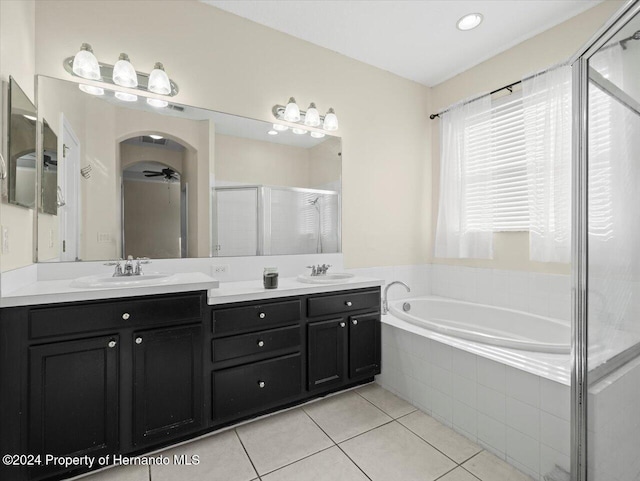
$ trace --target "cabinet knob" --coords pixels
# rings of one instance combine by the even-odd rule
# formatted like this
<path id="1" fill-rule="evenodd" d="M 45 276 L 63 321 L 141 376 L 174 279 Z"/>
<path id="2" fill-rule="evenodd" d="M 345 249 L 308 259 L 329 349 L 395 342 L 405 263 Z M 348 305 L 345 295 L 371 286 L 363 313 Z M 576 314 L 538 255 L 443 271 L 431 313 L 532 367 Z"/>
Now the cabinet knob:
<path id="1" fill-rule="evenodd" d="M 353 305 L 351 301 L 346 301 L 345 304 L 347 307 L 351 307 Z"/>
<path id="2" fill-rule="evenodd" d="M 124 314 L 123 312 L 122 319 L 124 320 L 128 320 L 130 318 L 130 314 L 125 312 Z"/>
<path id="3" fill-rule="evenodd" d="M 110 342 L 109 340 L 108 347 L 110 348 L 114 348 L 116 345 L 117 344 L 115 340 L 111 340 Z"/>
<path id="4" fill-rule="evenodd" d="M 135 339 L 135 343 L 139 345 L 139 343 L 140 345 L 143 341 L 142 337 L 138 337 Z"/>
<path id="5" fill-rule="evenodd" d="M 264 388 L 266 385 L 267 384 L 263 381 L 259 381 L 258 384 L 259 388 Z"/>
<path id="6" fill-rule="evenodd" d="M 260 312 L 262 313 L 259 313 L 259 318 L 262 319 L 266 318 L 266 314 L 264 312 Z"/>
<path id="7" fill-rule="evenodd" d="M 341 322 L 340 325 L 341 328 L 344 328 L 346 326 L 345 322 Z"/>
<path id="8" fill-rule="evenodd" d="M 357 325 L 358 323 L 359 322 L 355 319 L 353 319 L 352 322 L 353 325 Z"/>
<path id="9" fill-rule="evenodd" d="M 263 347 L 265 343 L 264 342 L 263 340 L 259 340 L 257 343 L 258 347 Z"/>

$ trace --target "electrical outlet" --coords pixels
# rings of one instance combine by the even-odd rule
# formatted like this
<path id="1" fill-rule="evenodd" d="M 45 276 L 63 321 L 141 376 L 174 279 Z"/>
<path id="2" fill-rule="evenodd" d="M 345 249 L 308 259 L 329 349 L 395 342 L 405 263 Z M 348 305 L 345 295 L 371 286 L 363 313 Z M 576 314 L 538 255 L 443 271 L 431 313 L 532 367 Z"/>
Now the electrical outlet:
<path id="1" fill-rule="evenodd" d="M 228 265 L 216 265 L 212 267 L 212 270 L 213 274 L 226 274 L 229 272 L 230 266 Z"/>
<path id="2" fill-rule="evenodd" d="M 97 235 L 97 242 L 100 243 L 109 243 L 111 242 L 111 238 L 110 233 L 98 232 Z"/>
<path id="3" fill-rule="evenodd" d="M 8 227 L 2 226 L 1 231 L 1 249 L 3 254 L 8 254 L 9 252 L 9 231 Z"/>

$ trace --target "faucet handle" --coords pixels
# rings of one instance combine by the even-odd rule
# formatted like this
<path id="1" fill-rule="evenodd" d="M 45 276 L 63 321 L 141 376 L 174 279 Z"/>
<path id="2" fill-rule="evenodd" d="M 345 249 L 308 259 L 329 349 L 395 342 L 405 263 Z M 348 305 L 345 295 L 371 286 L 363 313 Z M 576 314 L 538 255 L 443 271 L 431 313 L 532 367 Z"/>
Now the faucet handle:
<path id="1" fill-rule="evenodd" d="M 150 258 L 146 257 L 137 257 L 136 259 L 138 264 L 150 264 L 151 262 Z"/>
<path id="2" fill-rule="evenodd" d="M 122 260 L 123 259 L 114 259 L 116 260 L 112 260 L 105 263 L 102 265 L 109 266 L 115 266 L 119 265 Z"/>

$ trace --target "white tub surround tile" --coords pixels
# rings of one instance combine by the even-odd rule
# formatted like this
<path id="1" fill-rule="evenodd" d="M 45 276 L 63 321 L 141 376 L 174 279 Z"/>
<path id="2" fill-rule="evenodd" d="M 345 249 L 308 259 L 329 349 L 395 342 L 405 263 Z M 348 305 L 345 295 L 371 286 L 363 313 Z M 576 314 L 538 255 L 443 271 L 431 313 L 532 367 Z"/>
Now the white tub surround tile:
<path id="1" fill-rule="evenodd" d="M 478 415 L 478 433 L 477 435 L 478 443 L 504 460 L 506 457 L 506 424 L 505 424 L 479 412 Z"/>

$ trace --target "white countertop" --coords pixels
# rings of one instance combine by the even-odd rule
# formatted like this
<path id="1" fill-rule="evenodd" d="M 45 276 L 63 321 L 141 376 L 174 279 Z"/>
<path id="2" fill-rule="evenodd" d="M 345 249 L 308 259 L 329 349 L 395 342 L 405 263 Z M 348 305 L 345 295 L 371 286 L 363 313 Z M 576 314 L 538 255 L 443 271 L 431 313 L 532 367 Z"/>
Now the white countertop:
<path id="1" fill-rule="evenodd" d="M 208 305 L 215 305 L 265 299 L 278 298 L 310 294 L 376 287 L 384 285 L 384 280 L 366 277 L 356 276 L 344 282 L 329 284 L 311 284 L 298 281 L 295 277 L 279 279 L 279 285 L 277 289 L 264 289 L 262 279 L 257 280 L 221 283 L 218 288 L 208 290 Z"/>
<path id="2" fill-rule="evenodd" d="M 174 273 L 165 283 L 154 285 L 101 288 L 71 287 L 72 279 L 38 281 L 6 294 L 0 299 L 0 307 L 11 307 L 54 303 L 93 300 L 151 295 L 195 291 L 202 291 L 216 288 L 220 282 L 201 272 L 194 272 L 190 273 Z"/>

